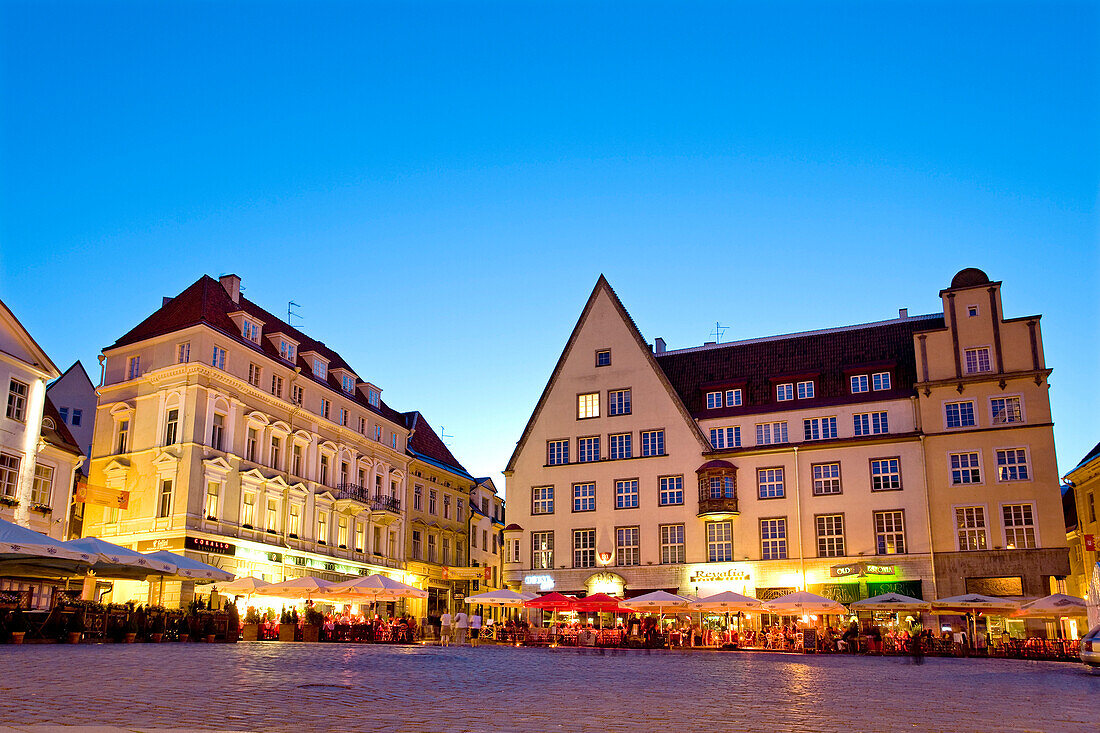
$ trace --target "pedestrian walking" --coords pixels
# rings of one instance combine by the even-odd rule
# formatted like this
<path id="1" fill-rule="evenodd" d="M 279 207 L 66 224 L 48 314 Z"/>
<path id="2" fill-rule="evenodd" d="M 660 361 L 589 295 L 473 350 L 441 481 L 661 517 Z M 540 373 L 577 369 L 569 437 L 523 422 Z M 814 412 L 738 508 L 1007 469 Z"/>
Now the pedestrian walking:
<path id="1" fill-rule="evenodd" d="M 441 633 L 440 638 L 441 646 L 447 646 L 450 644 L 452 628 L 452 616 L 449 611 L 445 611 L 440 617 L 440 629 Z"/>
<path id="2" fill-rule="evenodd" d="M 455 637 L 455 643 L 462 646 L 466 640 L 466 635 L 468 627 L 468 618 L 466 613 L 460 610 L 454 617 Z"/>
<path id="3" fill-rule="evenodd" d="M 479 639 L 482 626 L 482 618 L 476 610 L 469 618 L 470 642 L 472 647 L 477 647 L 479 644 Z"/>

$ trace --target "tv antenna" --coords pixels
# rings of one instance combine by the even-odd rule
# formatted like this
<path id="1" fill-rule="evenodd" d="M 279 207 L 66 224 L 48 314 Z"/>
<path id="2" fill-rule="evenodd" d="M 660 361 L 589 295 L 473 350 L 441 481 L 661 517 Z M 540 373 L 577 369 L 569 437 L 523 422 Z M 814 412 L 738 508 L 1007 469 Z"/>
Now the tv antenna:
<path id="1" fill-rule="evenodd" d="M 725 332 L 729 327 L 722 326 L 717 320 L 715 324 L 715 329 L 710 335 L 715 337 L 715 344 L 721 343 L 721 339 Z"/>
<path id="2" fill-rule="evenodd" d="M 450 434 L 447 434 L 444 426 L 440 424 L 440 438 L 446 443 L 447 438 L 453 438 L 454 436 Z"/>
<path id="3" fill-rule="evenodd" d="M 297 313 L 293 309 L 302 307 L 292 300 L 288 301 L 287 320 L 287 325 L 292 325 L 292 318 L 294 317 L 303 318 Z"/>

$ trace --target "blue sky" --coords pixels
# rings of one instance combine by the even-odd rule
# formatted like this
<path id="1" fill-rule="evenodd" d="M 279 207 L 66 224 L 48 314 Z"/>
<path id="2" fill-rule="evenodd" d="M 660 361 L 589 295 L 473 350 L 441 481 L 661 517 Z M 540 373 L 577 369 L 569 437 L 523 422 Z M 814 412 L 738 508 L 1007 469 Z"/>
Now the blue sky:
<path id="1" fill-rule="evenodd" d="M 1042 313 L 1060 469 L 1064 474 L 1099 440 L 1097 175 L 1100 162 L 1100 21 L 1096 3 L 538 3 L 2 2 L 0 16 L 0 295 L 63 368 L 79 357 L 93 369 L 100 350 L 202 274 L 239 273 L 249 298 L 278 313 L 291 298 L 302 305 L 300 327 L 334 347 L 398 409 L 421 409 L 472 472 L 497 478 L 599 273 L 605 273 L 647 338 L 664 337 L 671 348 L 702 344 L 718 320 L 730 327 L 726 340 L 875 320 L 939 309 L 938 292 L 958 269 L 976 265 L 1003 282 L 1006 316 Z"/>

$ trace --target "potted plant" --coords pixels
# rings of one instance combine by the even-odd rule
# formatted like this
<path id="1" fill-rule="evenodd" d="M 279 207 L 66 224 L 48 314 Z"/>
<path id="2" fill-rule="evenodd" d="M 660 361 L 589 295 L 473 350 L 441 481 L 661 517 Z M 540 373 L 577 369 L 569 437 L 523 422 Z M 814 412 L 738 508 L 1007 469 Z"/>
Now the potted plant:
<path id="1" fill-rule="evenodd" d="M 228 643 L 236 643 L 239 639 L 241 631 L 241 624 L 238 610 L 235 604 L 231 603 L 226 606 L 227 619 L 226 638 L 223 640 Z"/>
<path id="2" fill-rule="evenodd" d="M 161 643 L 166 628 L 165 619 L 165 614 L 161 612 L 155 615 L 151 622 L 150 629 L 149 641 L 153 643 Z"/>
<path id="3" fill-rule="evenodd" d="M 13 644 L 22 644 L 24 639 L 27 628 L 27 624 L 25 616 L 20 608 L 16 608 L 12 613 L 8 622 L 8 628 L 11 634 L 11 640 Z"/>
<path id="4" fill-rule="evenodd" d="M 296 624 L 290 612 L 284 607 L 281 614 L 278 636 L 278 641 L 295 641 Z"/>
<path id="5" fill-rule="evenodd" d="M 318 642 L 320 639 L 320 630 L 324 622 L 324 616 L 322 613 L 311 606 L 308 606 L 305 611 L 305 624 L 303 628 L 303 641 L 308 642 Z"/>
<path id="6" fill-rule="evenodd" d="M 184 643 L 188 642 L 190 638 L 190 625 L 188 617 L 184 616 L 180 616 L 176 621 L 177 638 L 179 642 Z"/>
<path id="7" fill-rule="evenodd" d="M 135 613 L 131 612 L 128 617 L 126 622 L 125 631 L 123 637 L 124 643 L 131 644 L 136 641 L 138 630 L 138 621 Z"/>
<path id="8" fill-rule="evenodd" d="M 79 644 L 85 629 L 84 608 L 77 608 L 70 617 L 66 628 L 67 634 L 67 641 L 71 644 Z"/>
<path id="9" fill-rule="evenodd" d="M 261 618 L 259 612 L 255 607 L 249 606 L 246 611 L 245 622 L 242 631 L 242 636 L 244 641 L 254 641 L 258 640 Z"/>

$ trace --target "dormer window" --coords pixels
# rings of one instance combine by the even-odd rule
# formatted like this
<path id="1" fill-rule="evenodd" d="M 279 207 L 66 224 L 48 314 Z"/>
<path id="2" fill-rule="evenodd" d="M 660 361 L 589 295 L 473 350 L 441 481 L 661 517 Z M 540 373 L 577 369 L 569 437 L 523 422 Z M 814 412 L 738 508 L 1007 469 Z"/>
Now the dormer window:
<path id="1" fill-rule="evenodd" d="M 279 349 L 280 357 L 289 362 L 294 363 L 296 360 L 296 346 L 295 344 L 284 339 L 279 339 Z"/>
<path id="2" fill-rule="evenodd" d="M 776 385 L 776 397 L 777 401 L 789 401 L 794 399 L 794 385 L 791 383 L 784 383 Z"/>
<path id="3" fill-rule="evenodd" d="M 380 394 L 378 390 L 374 389 L 370 389 L 368 392 L 368 401 L 370 405 L 376 408 L 380 406 Z"/>
<path id="4" fill-rule="evenodd" d="M 320 358 L 314 357 L 312 364 L 312 369 L 314 376 L 324 381 L 327 377 L 327 365 Z"/>
<path id="5" fill-rule="evenodd" d="M 814 382 L 812 381 L 801 381 L 797 383 L 797 393 L 798 399 L 809 399 L 814 397 Z"/>
<path id="6" fill-rule="evenodd" d="M 245 339 L 259 344 L 260 338 L 260 326 L 255 322 L 247 318 L 243 319 L 242 330 L 242 334 Z"/>
<path id="7" fill-rule="evenodd" d="M 352 375 L 344 374 L 342 377 L 342 387 L 345 392 L 350 393 L 354 392 L 355 383 L 355 379 Z"/>

